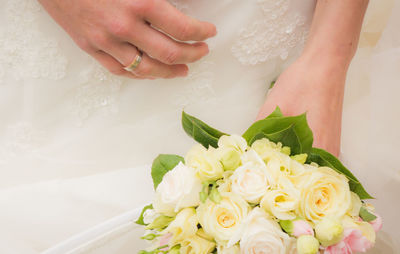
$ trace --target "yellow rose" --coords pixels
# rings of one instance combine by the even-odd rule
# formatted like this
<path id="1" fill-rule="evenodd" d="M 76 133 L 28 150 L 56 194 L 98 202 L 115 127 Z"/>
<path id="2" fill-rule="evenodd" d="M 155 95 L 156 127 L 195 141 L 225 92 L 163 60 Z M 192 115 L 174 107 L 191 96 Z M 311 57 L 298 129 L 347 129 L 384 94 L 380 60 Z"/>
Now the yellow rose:
<path id="1" fill-rule="evenodd" d="M 277 218 L 281 220 L 292 220 L 297 217 L 295 213 L 299 205 L 300 193 L 290 181 L 285 177 L 281 177 L 278 182 L 278 188 L 273 190 L 268 190 L 262 200 L 259 206 Z"/>
<path id="2" fill-rule="evenodd" d="M 188 153 L 185 160 L 186 161 L 186 165 L 195 169 L 198 177 L 203 181 L 209 181 L 216 180 L 222 178 L 224 171 L 223 167 L 217 157 L 216 150 L 213 148 L 208 149 L 210 150 L 205 149 L 202 145 L 198 144 L 191 149 Z"/>
<path id="3" fill-rule="evenodd" d="M 215 242 L 210 241 L 196 235 L 193 236 L 188 238 L 181 242 L 180 254 L 207 254 L 212 253 L 212 252 L 215 248 L 216 245 Z"/>
<path id="4" fill-rule="evenodd" d="M 197 212 L 200 223 L 206 233 L 214 238 L 219 244 L 223 244 L 230 240 L 230 239 L 235 232 L 240 226 L 243 220 L 247 215 L 250 209 L 248 203 L 239 196 L 232 193 L 221 193 L 221 201 L 217 204 L 208 199 L 205 203 L 202 204 L 197 208 Z"/>
<path id="5" fill-rule="evenodd" d="M 304 218 L 314 222 L 319 221 L 325 217 L 331 217 L 340 218 L 346 214 L 351 207 L 351 197 L 347 177 L 336 172 L 332 169 L 327 167 L 321 167 L 316 170 L 304 175 L 301 191 L 300 202 L 298 213 Z"/>
<path id="6" fill-rule="evenodd" d="M 174 246 L 187 238 L 194 236 L 198 230 L 197 226 L 199 222 L 196 214 L 196 210 L 193 208 L 185 208 L 179 212 L 175 219 L 169 225 L 165 230 L 165 232 L 172 233 L 172 237 L 170 241 L 170 246 Z"/>

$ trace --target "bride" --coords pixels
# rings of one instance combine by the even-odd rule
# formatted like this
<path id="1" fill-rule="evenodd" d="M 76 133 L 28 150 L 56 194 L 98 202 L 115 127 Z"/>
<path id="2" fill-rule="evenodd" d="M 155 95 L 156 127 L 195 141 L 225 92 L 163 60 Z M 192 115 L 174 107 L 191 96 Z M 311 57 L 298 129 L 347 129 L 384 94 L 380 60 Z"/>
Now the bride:
<path id="1" fill-rule="evenodd" d="M 74 249 L 79 253 L 133 253 L 141 248 L 137 242 L 140 232 L 131 225 L 138 209 L 151 200 L 152 192 L 149 164 L 158 153 L 184 154 L 192 144 L 181 129 L 179 119 L 182 109 L 229 133 L 240 133 L 255 120 L 266 116 L 278 104 L 288 116 L 308 111 L 308 118 L 315 135 L 315 146 L 324 148 L 341 157 L 376 197 L 375 205 L 387 223 L 373 253 L 396 253 L 399 244 L 396 193 L 400 192 L 397 145 L 400 141 L 398 116 L 399 110 L 397 78 L 400 58 L 400 37 L 393 33 L 399 21 L 400 4 L 393 1 L 371 1 L 363 32 L 359 38 L 364 15 L 368 5 L 368 0 L 223 0 L 219 1 L 197 0 L 127 0 L 105 1 L 81 0 L 22 0 L 0 0 L 2 7 L 0 11 L 0 117 L 0 253 L 67 253 Z M 275 85 L 266 98 L 269 83 L 275 80 Z M 358 43 L 360 48 L 351 65 Z M 345 103 L 342 124 L 342 105 L 345 97 Z"/>

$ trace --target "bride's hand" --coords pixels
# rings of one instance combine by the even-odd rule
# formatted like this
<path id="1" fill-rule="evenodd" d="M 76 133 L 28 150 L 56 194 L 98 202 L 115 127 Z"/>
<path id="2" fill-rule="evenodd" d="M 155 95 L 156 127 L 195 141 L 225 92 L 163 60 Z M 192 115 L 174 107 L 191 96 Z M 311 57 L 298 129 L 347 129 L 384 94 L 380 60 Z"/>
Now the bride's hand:
<path id="1" fill-rule="evenodd" d="M 133 78 L 170 78 L 187 75 L 188 69 L 187 64 L 198 60 L 208 53 L 208 47 L 206 43 L 200 42 L 216 34 L 216 27 L 209 23 L 199 21 L 187 16 L 180 12 L 165 0 L 38 0 L 56 21 L 63 27 L 80 47 L 92 56 L 111 72 L 118 75 L 122 75 Z M 124 67 L 129 66 L 139 53 L 138 49 L 143 52 L 142 61 L 132 72 L 125 71 Z M 184 43 L 189 41 L 199 41 L 196 43 Z"/>
<path id="2" fill-rule="evenodd" d="M 272 112 L 278 104 L 284 115 L 298 115 L 307 112 L 307 119 L 314 134 L 314 146 L 323 148 L 337 156 L 340 150 L 340 144 L 342 107 L 344 88 L 346 73 L 346 67 L 309 59 L 306 57 L 301 57 L 284 72 L 280 76 L 271 91 L 258 116 L 258 120 L 264 118 Z"/>
<path id="3" fill-rule="evenodd" d="M 340 151 L 342 108 L 344 93 L 344 86 L 348 67 L 356 51 L 360 34 L 363 18 L 368 5 L 368 0 L 362 0 L 352 1 L 348 0 L 338 1 L 321 0 L 317 2 L 309 37 L 305 48 L 301 57 L 280 76 L 260 112 L 258 118 L 263 118 L 273 111 L 276 106 L 280 106 L 285 115 L 295 115 L 307 112 L 307 116 L 310 126 L 314 133 L 314 146 L 323 148 L 337 156 Z"/>

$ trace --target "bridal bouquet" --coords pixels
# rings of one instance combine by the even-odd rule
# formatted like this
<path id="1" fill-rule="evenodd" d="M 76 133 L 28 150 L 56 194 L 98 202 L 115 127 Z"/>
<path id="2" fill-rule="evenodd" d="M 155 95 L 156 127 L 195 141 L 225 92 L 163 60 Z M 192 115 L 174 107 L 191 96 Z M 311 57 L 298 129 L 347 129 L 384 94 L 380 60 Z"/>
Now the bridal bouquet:
<path id="1" fill-rule="evenodd" d="M 382 220 L 374 211 L 374 207 L 363 200 L 372 198 L 353 174 L 335 157 L 324 150 L 312 147 L 313 135 L 307 123 L 305 114 L 292 117 L 284 117 L 278 107 L 274 112 L 265 119 L 254 123 L 242 136 L 225 134 L 209 126 L 184 112 L 182 118 L 183 129 L 199 143 L 188 152 L 185 158 L 175 155 L 160 155 L 154 161 L 151 172 L 156 193 L 153 203 L 145 208 L 136 223 L 146 226 L 147 232 L 142 238 L 151 242 L 151 247 L 138 253 L 204 254 L 211 253 L 229 254 L 240 253 L 252 254 L 261 253 L 284 254 L 288 253 L 311 254 L 319 253 L 334 254 L 364 252 L 373 246 L 375 241 L 375 233 L 382 227 Z"/>

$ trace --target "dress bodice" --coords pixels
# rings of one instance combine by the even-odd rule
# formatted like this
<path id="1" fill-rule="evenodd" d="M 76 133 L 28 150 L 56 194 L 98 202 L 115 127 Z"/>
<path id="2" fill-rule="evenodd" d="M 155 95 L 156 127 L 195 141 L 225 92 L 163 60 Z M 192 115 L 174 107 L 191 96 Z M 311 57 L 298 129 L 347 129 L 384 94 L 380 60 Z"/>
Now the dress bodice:
<path id="1" fill-rule="evenodd" d="M 248 1 L 226 0 L 221 1 L 201 0 L 178 0 L 171 1 L 177 8 L 194 17 L 214 23 L 218 30 L 218 35 L 209 41 L 211 52 L 207 57 L 190 66 L 189 77 L 171 80 L 145 81 L 129 80 L 111 75 L 77 47 L 61 28 L 50 18 L 35 0 L 1 0 L 3 7 L 0 11 L 0 49 L 0 113 L 2 120 L 0 124 L 0 167 L 7 168 L 11 173 L 0 181 L 0 188 L 54 178 L 79 176 L 147 163 L 159 152 L 184 152 L 190 141 L 182 134 L 180 126 L 180 112 L 184 109 L 208 120 L 212 119 L 217 127 L 233 132 L 239 132 L 253 120 L 265 96 L 268 84 L 300 51 L 306 37 L 314 5 L 314 0 L 252 0 Z M 247 101 L 244 106 L 236 103 L 239 98 Z"/>

